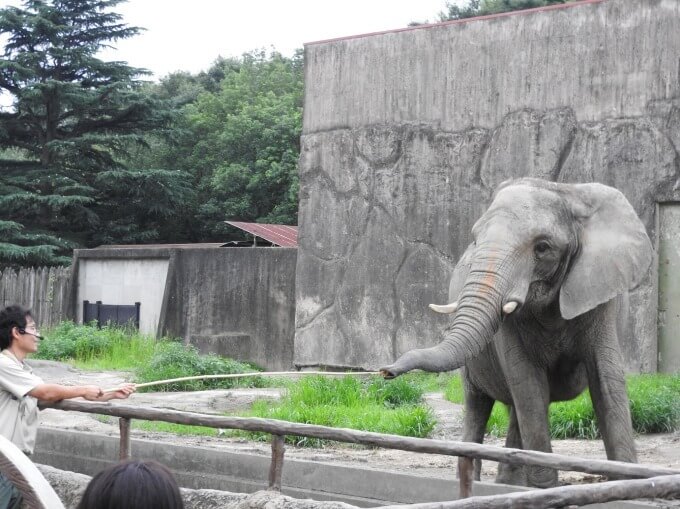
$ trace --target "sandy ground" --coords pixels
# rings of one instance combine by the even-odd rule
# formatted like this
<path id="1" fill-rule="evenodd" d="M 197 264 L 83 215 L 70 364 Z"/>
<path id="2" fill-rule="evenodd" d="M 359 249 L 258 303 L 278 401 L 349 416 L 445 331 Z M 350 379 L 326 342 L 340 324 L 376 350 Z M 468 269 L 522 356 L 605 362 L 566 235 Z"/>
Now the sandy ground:
<path id="1" fill-rule="evenodd" d="M 454 477 L 456 458 L 383 449 L 373 449 L 339 444 L 318 449 L 286 447 L 286 458 L 326 461 L 347 465 L 358 464 L 386 470 L 405 471 L 446 478 Z M 129 404 L 217 414 L 230 414 L 248 407 L 256 398 L 279 398 L 279 389 L 234 389 L 207 391 L 192 393 L 136 393 L 124 404 Z M 680 432 L 636 436 L 639 463 L 680 469 Z M 46 381 L 65 384 L 88 383 L 100 385 L 105 388 L 114 387 L 125 379 L 124 374 L 108 372 L 100 373 L 83 372 L 60 363 L 45 361 L 31 361 L 36 373 Z M 180 437 L 163 433 L 152 433 L 134 429 L 132 433 L 134 438 L 148 438 L 186 445 L 191 444 L 271 456 L 270 444 L 223 436 L 207 437 Z M 40 413 L 42 426 L 102 433 L 118 435 L 117 419 L 106 422 L 92 415 L 48 409 Z M 432 438 L 460 441 L 462 430 L 462 407 L 444 400 L 441 394 L 426 395 L 426 400 L 435 412 L 438 423 Z M 588 458 L 607 459 L 601 440 L 554 440 L 552 449 L 557 453 Z M 574 472 L 560 472 L 560 484 L 599 481 L 600 477 Z M 496 463 L 483 461 L 482 480 L 494 481 Z M 487 435 L 485 443 L 502 446 L 504 440 Z"/>

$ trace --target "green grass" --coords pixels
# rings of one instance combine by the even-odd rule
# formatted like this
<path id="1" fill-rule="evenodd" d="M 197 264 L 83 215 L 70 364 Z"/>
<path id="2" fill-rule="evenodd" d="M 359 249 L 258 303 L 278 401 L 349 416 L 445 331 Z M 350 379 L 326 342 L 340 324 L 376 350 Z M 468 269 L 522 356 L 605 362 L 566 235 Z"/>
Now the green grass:
<path id="1" fill-rule="evenodd" d="M 148 362 L 138 368 L 136 372 L 135 382 L 140 383 L 192 376 L 222 374 L 253 373 L 261 370 L 252 365 L 212 354 L 202 355 L 192 346 L 186 346 L 181 343 L 168 341 L 159 348 Z M 152 391 L 188 391 L 197 390 L 220 389 L 235 387 L 268 387 L 280 382 L 264 376 L 255 376 L 242 378 L 198 380 L 166 384 L 140 389 Z"/>
<path id="2" fill-rule="evenodd" d="M 158 340 L 130 328 L 105 326 L 100 329 L 93 324 L 79 325 L 69 322 L 63 322 L 45 334 L 46 338 L 41 342 L 35 358 L 68 362 L 83 370 L 114 370 L 135 372 L 134 381 L 138 383 L 193 376 L 220 374 L 250 373 L 262 371 L 254 365 L 211 354 L 201 356 L 194 346 L 186 346 L 178 341 L 165 338 Z M 181 391 L 237 387 L 260 387 L 280 385 L 281 381 L 267 377 L 256 376 L 239 379 L 221 379 L 183 382 L 143 388 L 139 391 Z"/>
<path id="3" fill-rule="evenodd" d="M 347 428 L 406 436 L 425 437 L 430 434 L 435 424 L 433 413 L 426 405 L 422 404 L 422 388 L 412 380 L 405 378 L 388 381 L 377 378 L 365 380 L 350 376 L 339 378 L 328 378 L 320 376 L 310 376 L 288 386 L 287 394 L 278 402 L 274 403 L 264 400 L 256 401 L 251 410 L 243 415 L 321 425 L 339 428 Z M 325 441 L 301 437 L 286 437 L 289 442 L 304 446 L 322 446 Z M 269 434 L 234 431 L 236 435 L 262 440 L 269 440 Z"/>
<path id="4" fill-rule="evenodd" d="M 169 433 L 181 436 L 216 436 L 219 434 L 217 429 L 209 427 L 177 424 L 158 421 L 150 421 L 132 420 L 132 428 L 150 432 L 158 432 Z"/>
<path id="5" fill-rule="evenodd" d="M 627 378 L 627 386 L 630 402 L 631 414 L 634 431 L 641 434 L 650 433 L 670 432 L 680 429 L 680 375 L 671 375 L 655 374 L 653 375 L 634 375 Z M 599 437 L 599 432 L 589 393 L 586 391 L 575 399 L 570 401 L 552 403 L 549 412 L 551 437 L 557 439 L 576 438 L 593 439 Z M 497 402 L 494 406 L 491 416 L 487 424 L 487 432 L 499 436 L 507 435 L 508 421 L 508 412 L 504 405 Z M 445 399 L 457 403 L 463 403 L 464 399 L 460 376 L 451 379 L 445 390 Z"/>
<path id="6" fill-rule="evenodd" d="M 158 349 L 162 342 L 157 341 L 152 337 L 127 328 L 105 326 L 100 329 L 93 325 L 78 325 L 66 320 L 47 332 L 40 344 L 39 349 L 34 358 L 69 362 L 81 369 L 90 370 L 115 370 L 128 371 L 133 370 L 147 363 Z"/>

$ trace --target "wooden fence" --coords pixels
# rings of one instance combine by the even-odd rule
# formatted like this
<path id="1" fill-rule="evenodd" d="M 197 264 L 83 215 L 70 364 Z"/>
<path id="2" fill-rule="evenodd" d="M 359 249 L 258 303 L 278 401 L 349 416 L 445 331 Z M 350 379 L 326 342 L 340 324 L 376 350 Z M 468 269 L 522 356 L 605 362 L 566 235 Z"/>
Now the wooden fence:
<path id="1" fill-rule="evenodd" d="M 519 465 L 531 465 L 620 477 L 644 479 L 606 482 L 593 485 L 568 486 L 549 489 L 484 497 L 475 497 L 457 501 L 397 506 L 401 508 L 424 509 L 492 508 L 503 509 L 521 508 L 532 509 L 574 506 L 640 498 L 669 498 L 680 497 L 680 470 L 613 461 L 586 459 L 528 450 L 519 450 L 473 443 L 414 438 L 260 418 L 227 417 L 164 409 L 131 406 L 123 404 L 91 403 L 69 400 L 54 403 L 40 402 L 40 407 L 107 415 L 118 417 L 120 422 L 120 460 L 131 456 L 130 419 L 137 419 L 270 433 L 272 437 L 272 459 L 269 474 L 269 489 L 280 490 L 284 456 L 284 441 L 286 434 L 423 453 L 457 456 L 471 471 L 473 457 Z M 458 483 L 461 497 L 468 497 L 472 491 L 472 476 L 461 474 Z"/>
<path id="2" fill-rule="evenodd" d="M 55 325 L 67 318 L 71 286 L 71 267 L 41 267 L 38 268 L 6 269 L 0 272 L 0 305 L 4 307 L 13 304 L 19 304 L 31 309 L 40 328 L 47 328 Z"/>

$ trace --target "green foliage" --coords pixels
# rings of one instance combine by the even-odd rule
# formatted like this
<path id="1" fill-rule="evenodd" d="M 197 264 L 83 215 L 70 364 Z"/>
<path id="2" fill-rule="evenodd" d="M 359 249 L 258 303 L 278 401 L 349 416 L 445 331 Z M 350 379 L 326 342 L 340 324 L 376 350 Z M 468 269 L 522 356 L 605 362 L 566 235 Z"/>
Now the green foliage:
<path id="1" fill-rule="evenodd" d="M 135 419 L 132 422 L 132 428 L 152 432 L 156 432 L 169 433 L 181 436 L 217 436 L 219 431 L 215 428 L 200 426 L 175 424 L 159 421 L 143 421 Z"/>
<path id="2" fill-rule="evenodd" d="M 299 140 L 301 130 L 303 80 L 301 52 L 289 59 L 275 52 L 254 51 L 239 58 L 219 59 L 207 72 L 194 76 L 178 72 L 165 78 L 155 89 L 155 94 L 183 105 L 182 116 L 178 118 L 167 138 L 147 138 L 154 148 L 153 153 L 136 153 L 129 164 L 178 170 L 191 175 L 196 195 L 188 197 L 184 205 L 191 219 L 178 235 L 193 241 L 220 241 L 234 236 L 233 230 L 223 222 L 228 219 L 289 224 L 297 224 L 297 211 Z"/>
<path id="3" fill-rule="evenodd" d="M 80 245 L 92 245 L 92 235 L 120 217 L 126 203 L 107 201 L 109 188 L 123 185 L 121 178 L 108 188 L 99 189 L 97 177 L 104 172 L 126 169 L 121 161 L 134 143 L 144 143 L 144 134 L 167 124 L 173 115 L 166 104 L 143 91 L 141 79 L 148 71 L 128 66 L 122 62 L 106 62 L 96 57 L 96 53 L 110 42 L 135 36 L 141 30 L 121 23 L 121 15 L 109 11 L 121 0 L 82 0 L 77 2 L 60 0 L 25 0 L 22 8 L 8 7 L 0 10 L 0 31 L 8 37 L 0 63 L 0 90 L 12 95 L 13 107 L 0 113 L 0 216 L 17 226 L 6 232 L 0 247 L 0 265 L 64 264 L 70 262 L 70 249 Z M 114 180 L 119 174 L 107 174 L 108 181 Z M 126 228 L 134 228 L 131 221 Z"/>
<path id="4" fill-rule="evenodd" d="M 598 437 L 599 433 L 596 422 L 594 411 L 588 392 L 586 391 L 573 400 L 551 403 L 549 411 L 551 437 L 556 439 L 579 438 L 593 439 Z"/>
<path id="5" fill-rule="evenodd" d="M 82 369 L 103 370 L 115 369 L 120 370 L 131 370 L 148 362 L 152 357 L 154 352 L 163 342 L 142 334 L 132 329 L 105 326 L 100 329 L 93 324 L 87 325 L 79 325 L 66 321 L 61 323 L 54 328 L 44 333 L 45 338 L 40 343 L 39 349 L 34 358 L 62 361 L 72 361 L 78 367 Z"/>
<path id="6" fill-rule="evenodd" d="M 289 385 L 287 394 L 279 403 L 273 403 L 262 400 L 256 401 L 248 415 L 296 422 L 409 436 L 424 437 L 430 434 L 436 422 L 429 407 L 420 403 L 422 396 L 422 391 L 413 381 L 396 379 L 388 382 L 381 379 L 362 380 L 358 377 L 347 376 L 340 378 L 334 378 L 319 376 L 309 376 Z M 287 437 L 289 441 L 298 445 L 311 446 L 323 445 L 323 441 L 301 437 Z M 235 432 L 258 439 L 268 440 L 267 434 Z"/>
<path id="7" fill-rule="evenodd" d="M 450 2 L 446 2 L 446 10 L 439 13 L 439 21 L 444 21 L 468 18 L 479 16 L 532 8 L 540 7 L 557 4 L 563 4 L 574 0 L 468 0 L 467 4 L 463 6 Z"/>
<path id="8" fill-rule="evenodd" d="M 132 170 L 120 168 L 99 173 L 95 181 L 101 198 L 94 209 L 100 213 L 100 217 L 105 218 L 103 227 L 92 233 L 91 238 L 95 244 L 108 244 L 117 243 L 130 244 L 150 242 L 166 238 L 172 238 L 177 218 L 181 216 L 185 203 L 193 201 L 194 192 L 190 176 L 183 171 L 158 169 Z"/>
<path id="9" fill-rule="evenodd" d="M 167 338 L 156 340 L 133 329 L 113 326 L 105 326 L 100 329 L 94 324 L 86 325 L 79 325 L 66 321 L 46 333 L 34 358 L 72 362 L 81 369 L 100 370 L 133 370 L 136 374 L 134 382 L 139 383 L 190 376 L 238 373 L 254 373 L 260 370 L 249 364 L 214 355 L 200 355 L 195 348 Z M 204 380 L 185 382 L 143 388 L 139 391 L 177 391 L 238 387 L 265 387 L 282 381 L 260 376 L 252 376 L 241 379 Z"/>
<path id="10" fill-rule="evenodd" d="M 651 433 L 670 432 L 680 429 L 680 376 L 674 375 L 655 374 L 653 375 L 635 375 L 628 377 L 627 384 L 633 428 L 636 433 Z M 589 393 L 586 391 L 575 399 L 568 401 L 551 403 L 549 412 L 551 437 L 556 439 L 577 438 L 591 439 L 599 437 L 599 430 Z M 497 402 L 494 406 L 491 416 L 487 424 L 487 432 L 499 436 L 506 435 L 508 426 L 508 412 L 504 405 Z M 460 377 L 456 376 L 449 383 L 445 391 L 445 398 L 455 403 L 464 403 L 464 397 Z"/>
<path id="11" fill-rule="evenodd" d="M 253 365 L 238 362 L 234 360 L 212 354 L 206 355 L 200 355 L 195 347 L 177 342 L 170 341 L 165 343 L 156 351 L 151 359 L 137 370 L 135 382 L 140 383 L 177 378 L 204 375 L 251 373 L 258 371 Z M 145 389 L 151 391 L 183 391 L 215 389 L 237 387 L 266 387 L 271 383 L 266 377 L 258 376 L 253 377 L 204 380 L 196 380 L 155 386 Z"/>
<path id="12" fill-rule="evenodd" d="M 680 427 L 680 375 L 654 374 L 656 375 L 640 375 L 629 378 L 628 389 L 631 405 L 631 411 L 634 430 L 639 433 L 655 433 L 677 431 Z"/>
<path id="13" fill-rule="evenodd" d="M 464 393 L 462 380 L 461 375 L 457 374 L 452 376 L 449 381 L 445 388 L 444 393 L 444 397 L 449 401 L 460 404 L 464 404 Z"/>

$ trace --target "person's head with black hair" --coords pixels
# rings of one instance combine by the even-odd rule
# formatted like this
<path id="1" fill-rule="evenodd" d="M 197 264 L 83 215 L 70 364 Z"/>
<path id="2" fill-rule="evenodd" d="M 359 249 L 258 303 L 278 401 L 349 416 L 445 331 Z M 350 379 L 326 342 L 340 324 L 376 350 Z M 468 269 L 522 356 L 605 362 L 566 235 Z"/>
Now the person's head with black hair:
<path id="1" fill-rule="evenodd" d="M 19 305 L 12 305 L 5 308 L 0 311 L 0 350 L 4 350 L 10 347 L 13 339 L 12 331 L 16 328 L 20 331 L 25 331 L 28 326 L 29 321 L 34 322 L 30 310 Z"/>
<path id="2" fill-rule="evenodd" d="M 183 509 L 184 507 L 179 488 L 172 474 L 167 467 L 155 461 L 147 461 L 131 460 L 116 464 L 96 474 L 89 483 L 77 508 L 78 509 Z"/>

